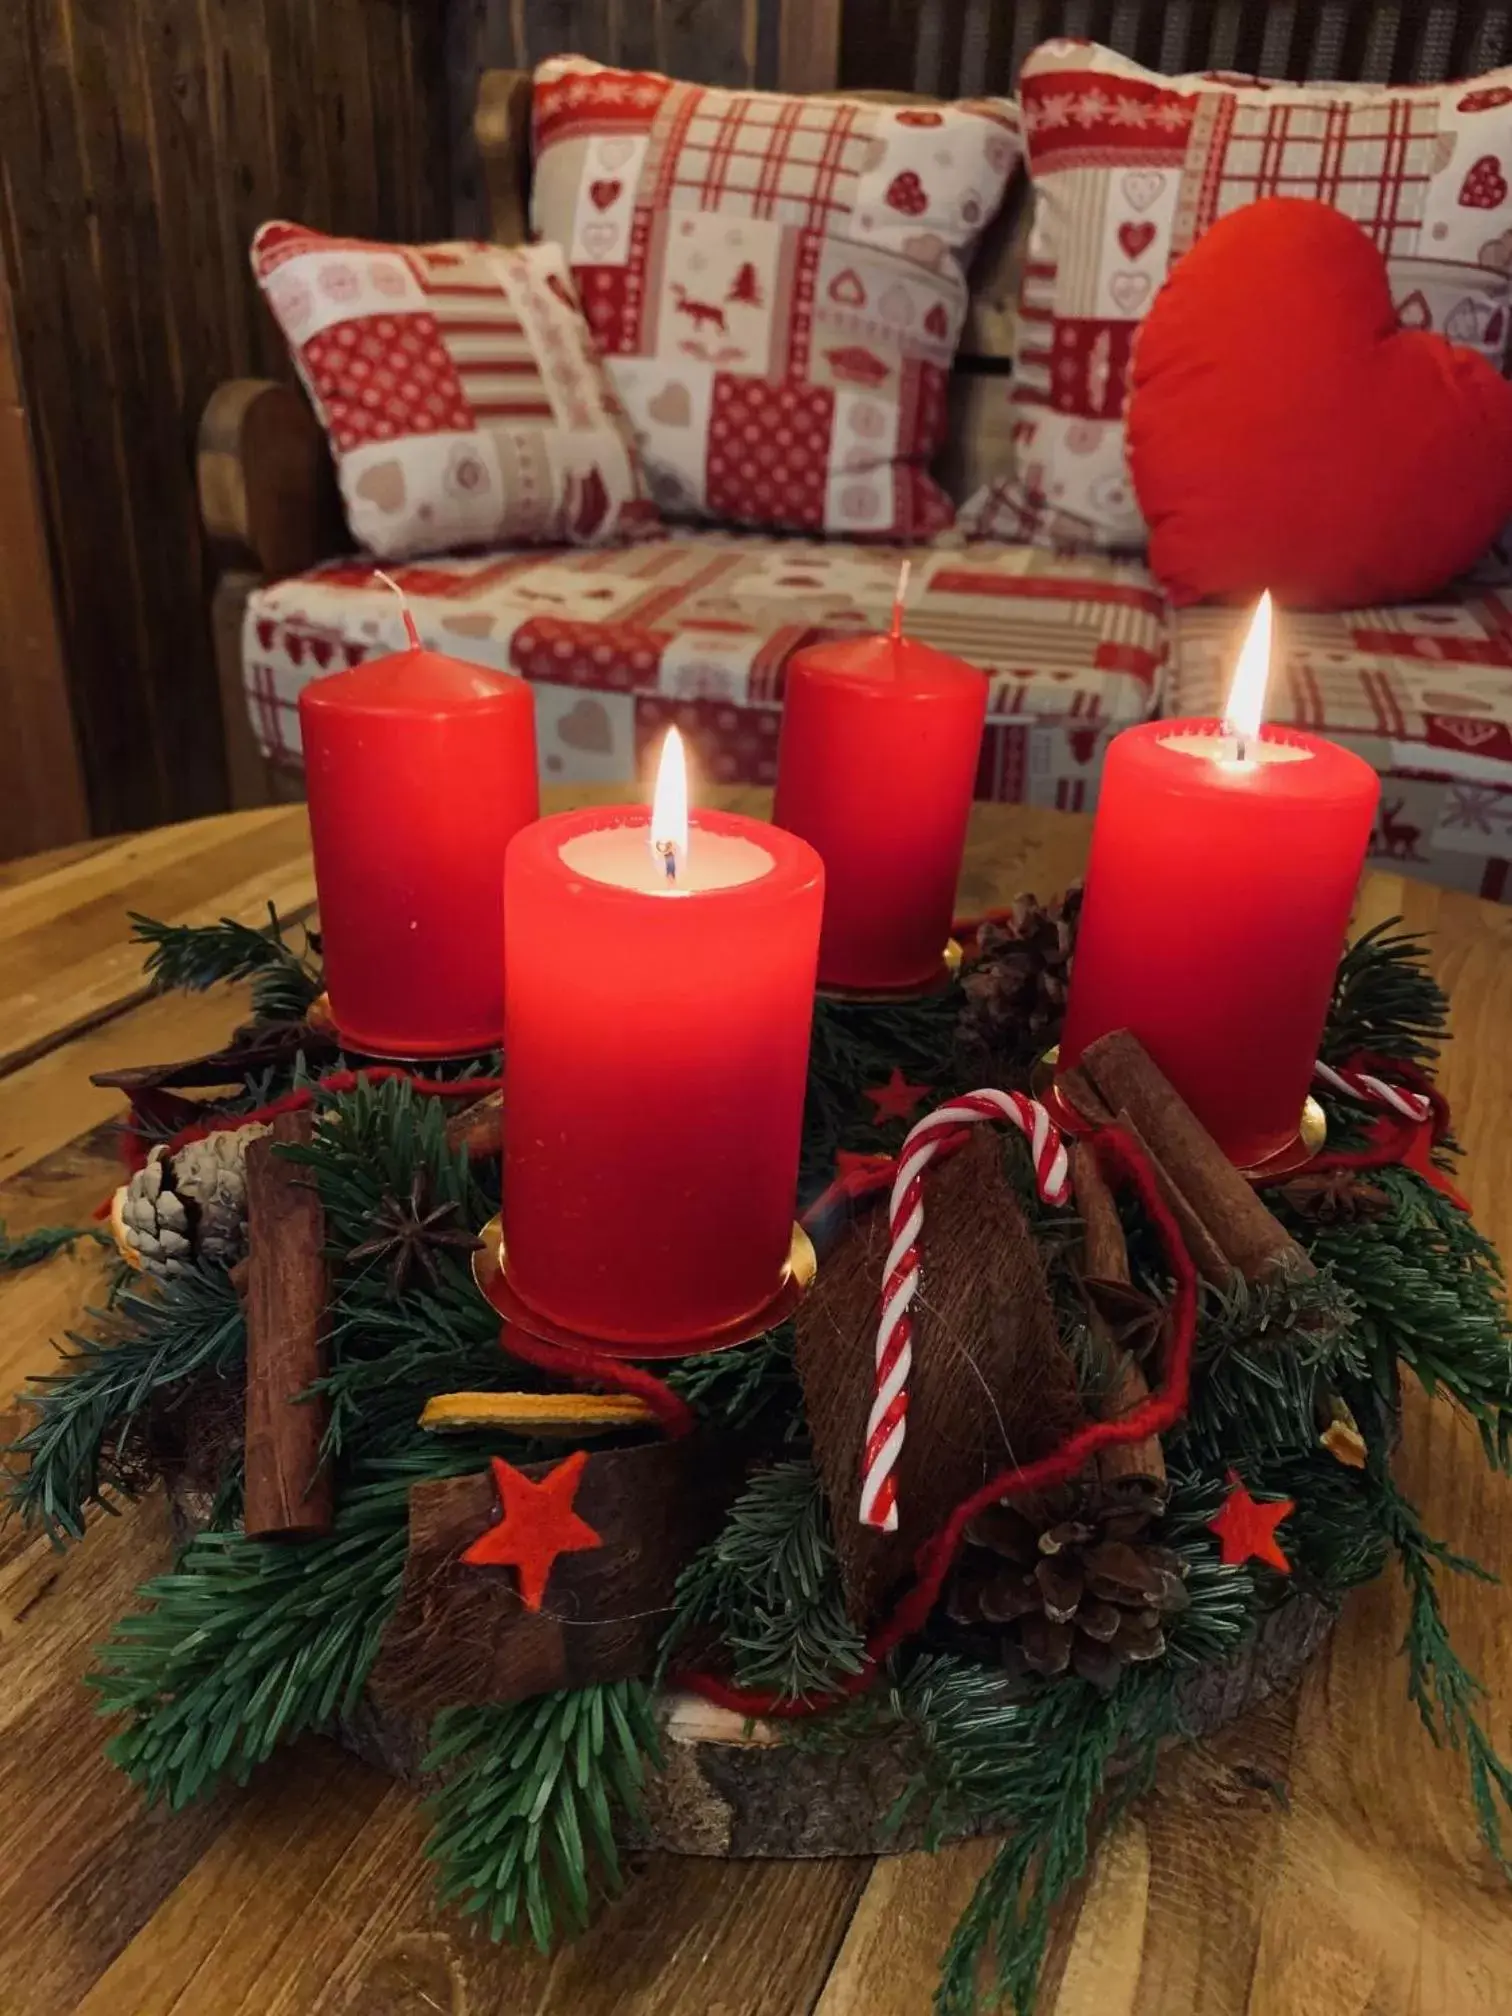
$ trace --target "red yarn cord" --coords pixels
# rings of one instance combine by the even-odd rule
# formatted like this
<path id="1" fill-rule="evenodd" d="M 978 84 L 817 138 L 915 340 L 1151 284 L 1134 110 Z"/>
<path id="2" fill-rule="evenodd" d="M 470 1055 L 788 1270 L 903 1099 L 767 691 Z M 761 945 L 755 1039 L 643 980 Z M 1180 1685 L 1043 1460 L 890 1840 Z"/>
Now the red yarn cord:
<path id="1" fill-rule="evenodd" d="M 922 1629 L 936 1603 L 971 1521 L 999 1499 L 1036 1492 L 1071 1479 L 1099 1449 L 1133 1443 L 1173 1427 L 1186 1412 L 1196 1331 L 1197 1273 L 1145 1155 L 1129 1135 L 1113 1126 L 1090 1137 L 1100 1164 L 1114 1186 L 1127 1184 L 1136 1191 L 1161 1240 L 1174 1283 L 1163 1383 L 1147 1400 L 1117 1420 L 1089 1423 L 1043 1459 L 1004 1469 L 965 1500 L 915 1555 L 916 1581 L 867 1642 L 865 1667 L 824 1696 L 801 1700 L 786 1699 L 767 1691 L 741 1688 L 714 1675 L 695 1671 L 675 1673 L 675 1683 L 721 1706 L 752 1716 L 797 1719 L 826 1710 L 866 1689 L 888 1654 Z"/>
<path id="2" fill-rule="evenodd" d="M 672 1440 L 692 1433 L 699 1419 L 691 1406 L 666 1383 L 642 1367 L 608 1353 L 597 1352 L 586 1346 L 552 1343 L 528 1335 L 518 1324 L 506 1322 L 501 1328 L 500 1345 L 507 1354 L 537 1368 L 563 1376 L 576 1386 L 594 1386 L 637 1397 L 645 1402 Z"/>

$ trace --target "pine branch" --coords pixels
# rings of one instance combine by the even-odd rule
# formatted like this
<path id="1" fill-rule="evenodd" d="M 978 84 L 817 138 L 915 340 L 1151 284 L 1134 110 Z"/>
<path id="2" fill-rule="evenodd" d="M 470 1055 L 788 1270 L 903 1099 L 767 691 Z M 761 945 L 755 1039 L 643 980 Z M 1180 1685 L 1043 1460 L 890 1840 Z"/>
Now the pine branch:
<path id="1" fill-rule="evenodd" d="M 1480 1835 L 1505 1876 L 1512 1880 L 1512 1863 L 1503 1836 L 1505 1814 L 1512 1811 L 1512 1768 L 1500 1758 L 1474 1711 L 1485 1687 L 1464 1665 L 1449 1639 L 1434 1577 L 1439 1567 L 1491 1582 L 1497 1577 L 1427 1533 L 1414 1506 L 1399 1492 L 1383 1462 L 1372 1464 L 1369 1475 L 1384 1527 L 1397 1554 L 1411 1607 L 1403 1648 L 1408 1658 L 1408 1693 L 1434 1742 L 1464 1753 Z"/>
<path id="2" fill-rule="evenodd" d="M 388 1465 L 361 1472 L 343 1494 L 331 1535 L 290 1545 L 256 1541 L 234 1532 L 206 1530 L 191 1541 L 174 1569 L 140 1591 L 149 1607 L 120 1621 L 100 1650 L 100 1665 L 89 1681 L 100 1695 L 100 1713 L 128 1716 L 128 1726 L 111 1740 L 108 1754 L 154 1799 L 180 1807 L 228 1776 L 239 1785 L 280 1744 L 354 1709 L 400 1588 L 407 1546 L 408 1489 L 420 1476 L 454 1474 L 477 1465 L 472 1449 L 428 1451 L 428 1464 Z"/>
<path id="3" fill-rule="evenodd" d="M 296 952 L 286 941 L 274 906 L 269 904 L 269 924 L 256 930 L 227 917 L 207 926 L 169 925 L 137 913 L 129 913 L 135 941 L 150 947 L 143 968 L 157 991 L 204 991 L 217 984 L 251 978 L 256 1018 L 301 1020 L 321 990 L 321 973 L 312 956 L 314 942 L 306 931 L 304 953 Z"/>
<path id="4" fill-rule="evenodd" d="M 1347 1292 L 1355 1306 L 1359 1341 L 1380 1388 L 1389 1384 L 1392 1363 L 1399 1358 L 1430 1394 L 1446 1392 L 1475 1419 L 1489 1463 L 1512 1469 L 1512 1327 L 1507 1314 L 1501 1260 L 1467 1215 L 1412 1171 L 1387 1169 L 1371 1172 L 1372 1182 L 1388 1192 L 1394 1208 L 1383 1218 L 1308 1229 L 1312 1254 Z"/>
<path id="5" fill-rule="evenodd" d="M 812 1026 L 800 1180 L 800 1202 L 806 1206 L 833 1178 L 836 1152 L 843 1148 L 860 1152 L 896 1152 L 910 1123 L 895 1121 L 879 1125 L 873 1108 L 864 1098 L 865 1089 L 885 1083 L 895 1067 L 912 1081 L 929 1084 L 939 1100 L 958 1088 L 953 1076 L 954 1031 L 962 997 L 957 985 L 938 996 L 892 1005 L 818 1000 Z"/>
<path id="6" fill-rule="evenodd" d="M 245 1352 L 245 1316 L 225 1271 L 206 1268 L 121 1292 L 110 1312 L 89 1312 L 106 1327 L 95 1336 L 70 1333 L 62 1371 L 35 1379 L 23 1396 L 37 1417 L 7 1452 L 26 1460 L 10 1487 L 11 1504 L 26 1525 L 40 1525 L 56 1544 L 82 1537 L 87 1506 L 113 1510 L 108 1493 L 134 1496 L 128 1451 L 140 1418 L 154 1396 L 202 1371 L 224 1374 L 240 1362 Z"/>
<path id="7" fill-rule="evenodd" d="M 14 1237 L 8 1234 L 4 1221 L 0 1219 L 0 1272 L 19 1271 L 46 1260 L 87 1238 L 104 1247 L 110 1246 L 110 1238 L 97 1227 L 44 1226 Z"/>
<path id="8" fill-rule="evenodd" d="M 1400 917 L 1383 921 L 1349 946 L 1339 967 L 1321 1046 L 1322 1060 L 1339 1066 L 1360 1050 L 1428 1065 L 1437 1056 L 1447 1024 L 1448 1001 L 1428 969 L 1429 947 L 1424 937 L 1398 929 Z"/>
<path id="9" fill-rule="evenodd" d="M 827 1692 L 841 1676 L 860 1671 L 865 1648 L 846 1614 L 825 1500 L 818 1474 L 809 1461 L 793 1459 L 756 1473 L 733 1507 L 719 1536 L 683 1568 L 676 1585 L 673 1617 L 663 1648 L 663 1663 L 688 1631 L 698 1624 L 716 1627 L 740 1685 L 775 1689 L 791 1699 Z"/>
<path id="10" fill-rule="evenodd" d="M 461 1901 L 462 1915 L 483 1914 L 491 1938 L 517 1938 L 527 1931 L 540 1951 L 588 1927 L 596 1903 L 624 1887 L 616 1837 L 639 1828 L 645 1763 L 659 1761 L 659 1743 L 649 1690 L 637 1681 L 618 1681 L 505 1705 L 446 1709 L 436 1719 L 427 1771 L 447 1770 L 446 1782 L 429 1804 L 434 1823 L 426 1851 L 438 1864 L 438 1891 L 443 1902 Z"/>
<path id="11" fill-rule="evenodd" d="M 729 1433 L 746 1433 L 785 1410 L 787 1418 L 787 1440 L 801 1431 L 803 1419 L 802 1395 L 794 1366 L 792 1325 L 786 1324 L 743 1346 L 720 1352 L 698 1354 L 672 1363 L 663 1373 L 669 1384 L 693 1406 L 707 1424 Z"/>

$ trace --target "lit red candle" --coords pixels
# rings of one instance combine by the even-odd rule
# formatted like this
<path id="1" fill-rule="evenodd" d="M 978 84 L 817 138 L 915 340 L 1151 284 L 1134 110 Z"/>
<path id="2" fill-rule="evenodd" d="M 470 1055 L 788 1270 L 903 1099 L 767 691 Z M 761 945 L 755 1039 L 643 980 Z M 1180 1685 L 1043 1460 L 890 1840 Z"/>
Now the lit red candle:
<path id="1" fill-rule="evenodd" d="M 819 969 L 820 985 L 862 991 L 907 991 L 937 978 L 948 943 L 985 718 L 989 683 L 983 671 L 901 635 L 901 589 L 891 634 L 821 644 L 795 654 L 786 674 L 773 820 L 811 843 L 825 862 L 826 894 Z"/>
<path id="2" fill-rule="evenodd" d="M 503 1026 L 503 917 L 501 868 L 507 843 L 539 811 L 533 700 L 526 682 L 423 649 L 406 610 L 410 648 L 311 683 L 300 694 L 299 708 L 326 979 L 333 1019 L 346 1045 L 364 1053 L 401 1057 L 459 1054 L 498 1046 Z"/>
<path id="3" fill-rule="evenodd" d="M 587 810 L 549 818 L 515 836 L 506 857 L 504 1249 L 511 1290 L 549 1323 L 637 1356 L 686 1347 L 758 1312 L 778 1291 L 791 1243 L 824 878 L 822 862 L 803 840 L 757 821 L 713 812 L 676 816 L 683 753 L 673 730 L 653 815 L 634 807 Z"/>
<path id="4" fill-rule="evenodd" d="M 1155 721 L 1123 732 L 1110 745 L 1098 805 L 1059 1064 L 1069 1068 L 1093 1039 L 1116 1027 L 1133 1031 L 1236 1165 L 1251 1168 L 1294 1142 L 1375 813 L 1379 779 L 1362 759 L 1320 738 L 1260 723 L 1270 644 L 1270 610 L 1267 596 L 1245 642 L 1224 719 Z"/>

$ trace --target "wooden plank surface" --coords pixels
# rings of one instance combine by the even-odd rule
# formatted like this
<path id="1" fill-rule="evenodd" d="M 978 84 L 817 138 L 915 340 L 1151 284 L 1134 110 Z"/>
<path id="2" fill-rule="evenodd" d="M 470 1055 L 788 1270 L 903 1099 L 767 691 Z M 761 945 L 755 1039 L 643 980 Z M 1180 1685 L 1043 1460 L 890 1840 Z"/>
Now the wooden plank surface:
<path id="1" fill-rule="evenodd" d="M 82 1679 L 94 1642 L 170 1549 L 161 1502 L 146 1501 L 63 1557 L 13 1526 L 0 1530 L 0 2011 L 5 2016 L 265 2016 L 360 2010 L 364 2016 L 685 2016 L 927 2016 L 939 1952 L 991 1850 L 983 1842 L 897 1861 L 770 1865 L 646 1858 L 627 1895 L 581 1945 L 549 1960 L 495 1948 L 432 1905 L 415 1800 L 322 1742 L 282 1755 L 247 1789 L 177 1815 L 146 1811 L 105 1759 Z M 1435 1752 L 1407 1704 L 1398 1662 L 1403 1596 L 1390 1577 L 1352 1597 L 1335 1638 L 1295 1695 L 1167 1763 L 1159 1788 L 1101 1851 L 1083 1892 L 1062 1916 L 1042 2004 L 1046 2016 L 1502 2016 L 1512 2004 L 1512 1899 L 1474 1837 L 1459 1760 Z M 123 909 L 256 916 L 260 894 L 308 899 L 302 812 L 254 812 L 94 850 L 0 887 L 0 969 L 14 951 L 65 976 L 53 1029 L 38 1002 L 0 1018 L 0 1051 L 22 1034 L 36 1055 L 0 1079 L 0 1215 L 17 1227 L 83 1215 L 115 1178 L 114 1101 L 86 1083 L 91 1068 L 202 1049 L 244 1012 L 243 994 L 134 1001 Z M 1377 874 L 1362 894 L 1361 924 L 1398 912 L 1434 935 L 1435 967 L 1453 995 L 1453 1034 L 1443 1078 L 1469 1151 L 1465 1181 L 1485 1230 L 1512 1252 L 1512 1135 L 1506 1126 L 1512 998 L 1512 911 Z M 1463 1423 L 1413 1394 L 1397 1469 L 1434 1531 L 1512 1576 L 1512 1490 L 1488 1474 Z M 1090 822 L 1009 808 L 977 807 L 963 880 L 963 908 L 1058 888 L 1079 869 Z M 101 1261 L 91 1247 L 0 1282 L 0 1440 L 15 1426 L 8 1390 L 100 1288 Z M 1502 1746 L 1512 1745 L 1512 1593 L 1454 1581 L 1445 1590 L 1455 1640 L 1489 1685 L 1488 1724 Z M 718 793 L 732 809 L 763 810 L 764 793 Z M 84 1033 L 63 1034 L 81 1002 L 94 1004 Z"/>

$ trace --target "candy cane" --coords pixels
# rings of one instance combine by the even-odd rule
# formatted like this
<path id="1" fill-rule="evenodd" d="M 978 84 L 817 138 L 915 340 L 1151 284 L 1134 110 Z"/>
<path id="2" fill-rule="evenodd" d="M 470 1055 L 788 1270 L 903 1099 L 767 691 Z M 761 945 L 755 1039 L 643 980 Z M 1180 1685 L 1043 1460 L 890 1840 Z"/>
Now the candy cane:
<path id="1" fill-rule="evenodd" d="M 1384 1107 L 1414 1122 L 1421 1122 L 1429 1117 L 1432 1110 L 1431 1101 L 1425 1094 L 1395 1086 L 1371 1073 L 1355 1070 L 1340 1071 L 1319 1060 L 1315 1064 L 1314 1079 L 1337 1094 L 1361 1102 Z"/>
<path id="2" fill-rule="evenodd" d="M 905 1138 L 889 1206 L 891 1242 L 885 1266 L 876 1349 L 874 1399 L 867 1426 L 860 1508 L 860 1523 L 884 1531 L 897 1530 L 896 1467 L 905 1436 L 912 1354 L 911 1307 L 920 1284 L 918 1241 L 923 1225 L 923 1171 L 964 1127 L 987 1121 L 1007 1121 L 1018 1129 L 1031 1145 L 1038 1193 L 1048 1203 L 1060 1205 L 1069 1196 L 1069 1165 L 1066 1147 L 1043 1104 L 1014 1092 L 986 1088 L 960 1096 L 919 1122 Z"/>

